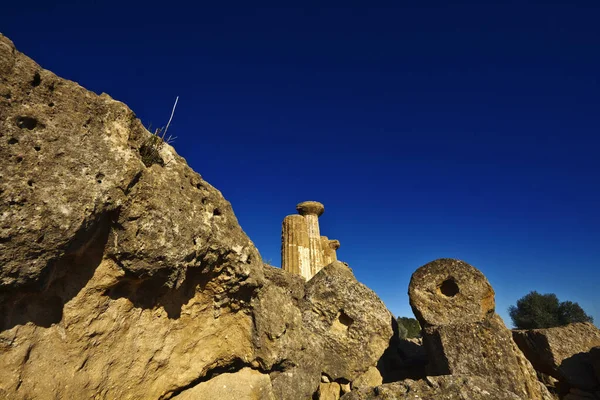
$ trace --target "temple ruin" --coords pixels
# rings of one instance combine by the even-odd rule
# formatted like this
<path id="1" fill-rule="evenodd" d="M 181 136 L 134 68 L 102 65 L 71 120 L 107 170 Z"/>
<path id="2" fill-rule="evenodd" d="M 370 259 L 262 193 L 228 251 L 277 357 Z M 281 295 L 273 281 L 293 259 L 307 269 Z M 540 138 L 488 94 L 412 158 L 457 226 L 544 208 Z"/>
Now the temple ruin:
<path id="1" fill-rule="evenodd" d="M 282 269 L 301 275 L 308 281 L 325 266 L 337 260 L 336 250 L 340 247 L 340 242 L 336 240 L 330 240 L 325 236 L 321 236 L 318 219 L 324 212 L 324 205 L 315 201 L 306 201 L 297 205 L 298 214 L 286 216 L 283 221 L 282 228 Z"/>

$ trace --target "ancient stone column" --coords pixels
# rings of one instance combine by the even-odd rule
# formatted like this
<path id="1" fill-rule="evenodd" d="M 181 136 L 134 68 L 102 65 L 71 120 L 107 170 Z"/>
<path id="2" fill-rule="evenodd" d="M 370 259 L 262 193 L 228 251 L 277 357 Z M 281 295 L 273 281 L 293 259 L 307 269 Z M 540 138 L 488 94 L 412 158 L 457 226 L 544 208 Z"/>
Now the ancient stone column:
<path id="1" fill-rule="evenodd" d="M 309 239 L 306 221 L 304 217 L 300 215 L 291 215 L 284 218 L 282 226 L 282 269 L 292 273 L 301 275 L 308 280 L 312 277 L 311 270 L 311 266 L 309 248 Z"/>
<path id="2" fill-rule="evenodd" d="M 325 236 L 321 236 L 321 243 L 323 258 L 323 266 L 326 266 L 333 262 L 337 260 L 337 256 L 336 251 L 340 246 L 340 242 L 337 240 L 330 240 Z"/>
<path id="3" fill-rule="evenodd" d="M 451 259 L 438 259 L 419 268 L 413 273 L 409 286 L 410 303 L 414 313 L 422 327 L 423 344 L 427 352 L 429 362 L 427 375 L 468 375 L 484 377 L 499 387 L 509 390 L 524 399 L 543 400 L 551 398 L 546 388 L 538 381 L 535 370 L 513 341 L 511 334 L 495 311 L 494 291 L 485 276 L 477 269 L 463 261 Z"/>
<path id="4" fill-rule="evenodd" d="M 310 277 L 314 276 L 323 266 L 323 259 L 321 243 L 321 239 L 318 218 L 324 211 L 324 207 L 321 203 L 313 201 L 307 201 L 298 204 L 296 208 L 299 213 L 305 218 L 308 232 L 309 243 L 310 263 L 311 273 Z"/>

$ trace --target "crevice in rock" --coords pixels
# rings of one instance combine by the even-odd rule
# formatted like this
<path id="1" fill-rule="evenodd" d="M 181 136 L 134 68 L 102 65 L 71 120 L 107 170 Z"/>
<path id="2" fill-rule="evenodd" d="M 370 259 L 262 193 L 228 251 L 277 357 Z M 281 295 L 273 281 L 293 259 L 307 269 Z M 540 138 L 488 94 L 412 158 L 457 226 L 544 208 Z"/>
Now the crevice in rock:
<path id="1" fill-rule="evenodd" d="M 238 358 L 235 358 L 225 365 L 210 367 L 207 370 L 203 375 L 193 380 L 188 384 L 164 394 L 158 400 L 164 400 L 176 398 L 180 394 L 187 390 L 191 389 L 200 384 L 208 381 L 224 373 L 235 373 L 245 368 L 250 368 L 264 374 L 269 374 L 273 372 L 283 372 L 293 366 L 287 359 L 273 365 L 270 369 L 264 369 L 263 367 L 252 365 Z"/>
<path id="2" fill-rule="evenodd" d="M 141 178 L 142 174 L 142 171 L 138 171 L 133 178 L 127 186 L 124 191 L 124 193 L 126 196 L 130 193 L 134 186 L 138 183 Z"/>
<path id="3" fill-rule="evenodd" d="M 19 291 L 3 292 L 0 296 L 0 331 L 8 330 L 18 325 L 22 325 L 31 322 L 37 326 L 48 327 L 61 321 L 65 304 L 77 295 L 92 277 L 97 267 L 102 260 L 110 229 L 111 213 L 104 213 L 93 220 L 83 224 L 65 251 L 65 256 L 57 260 L 52 261 L 44 270 L 39 280 L 18 288 Z"/>
<path id="4" fill-rule="evenodd" d="M 31 85 L 34 87 L 36 87 L 40 85 L 41 83 L 41 77 L 39 72 L 35 72 L 34 76 L 31 82 Z"/>
<path id="5" fill-rule="evenodd" d="M 202 268 L 196 267 L 187 269 L 185 278 L 180 287 L 176 289 L 170 288 L 165 284 L 169 279 L 168 272 L 161 273 L 150 277 L 137 277 L 128 271 L 122 262 L 113 257 L 111 257 L 120 267 L 126 271 L 125 277 L 121 279 L 118 283 L 105 291 L 104 294 L 112 299 L 126 298 L 133 303 L 135 307 L 146 309 L 150 309 L 158 307 L 163 307 L 170 319 L 178 319 L 181 314 L 181 308 L 195 295 L 196 290 L 203 291 L 210 280 L 212 278 L 210 274 L 203 273 Z"/>

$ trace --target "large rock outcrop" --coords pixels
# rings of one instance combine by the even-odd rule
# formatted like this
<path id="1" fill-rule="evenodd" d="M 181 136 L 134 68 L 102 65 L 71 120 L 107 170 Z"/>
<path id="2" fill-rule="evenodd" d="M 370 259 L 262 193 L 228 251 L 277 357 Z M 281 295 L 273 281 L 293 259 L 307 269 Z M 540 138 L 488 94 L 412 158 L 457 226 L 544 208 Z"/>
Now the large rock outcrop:
<path id="1" fill-rule="evenodd" d="M 409 286 L 409 294 L 411 306 L 423 329 L 423 342 L 428 354 L 430 375 L 470 375 L 484 377 L 501 388 L 511 391 L 520 397 L 534 400 L 550 398 L 550 395 L 537 379 L 534 369 L 513 341 L 511 333 L 494 310 L 494 291 L 484 275 L 477 269 L 462 261 L 451 259 L 439 259 L 420 267 L 412 276 Z"/>
<path id="2" fill-rule="evenodd" d="M 371 291 L 358 283 L 345 265 L 337 262 L 321 270 L 311 281 L 263 265 L 259 253 L 239 225 L 228 201 L 180 158 L 173 148 L 149 133 L 128 107 L 104 94 L 98 96 L 75 83 L 59 78 L 16 50 L 12 42 L 0 34 L 0 154 L 4 161 L 0 174 L 0 397 L 14 399 L 116 399 L 147 399 L 192 398 L 226 382 L 238 382 L 222 395 L 245 393 L 268 399 L 309 399 L 318 391 L 322 375 L 345 384 L 376 364 L 392 334 L 390 313 Z M 261 389 L 244 392 L 243 381 Z"/>
<path id="3" fill-rule="evenodd" d="M 595 371 L 594 363 L 600 362 L 600 357 L 595 356 L 597 350 L 592 351 L 596 346 L 600 346 L 600 330 L 591 323 L 575 323 L 569 325 L 545 329 L 521 330 L 512 331 L 514 340 L 538 372 L 552 376 L 562 384 L 561 390 L 566 391 L 571 388 L 575 388 L 591 392 L 600 391 L 600 378 Z"/>
<path id="4" fill-rule="evenodd" d="M 417 399 L 422 400 L 512 400 L 529 400 L 525 397 L 520 397 L 513 392 L 497 386 L 488 379 L 480 377 L 455 375 L 457 376 L 434 376 L 416 381 L 408 379 L 400 382 L 390 383 L 370 388 L 361 389 L 347 394 L 341 397 L 342 400 L 413 400 Z"/>

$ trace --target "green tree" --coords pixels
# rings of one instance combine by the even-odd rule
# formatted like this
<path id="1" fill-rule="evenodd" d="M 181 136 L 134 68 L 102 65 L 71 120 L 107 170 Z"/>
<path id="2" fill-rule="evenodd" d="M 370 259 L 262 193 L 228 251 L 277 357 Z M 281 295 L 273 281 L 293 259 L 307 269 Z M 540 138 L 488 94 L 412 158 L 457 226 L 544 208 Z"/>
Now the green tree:
<path id="1" fill-rule="evenodd" d="M 421 332 L 421 328 L 419 322 L 415 318 L 403 317 L 398 317 L 397 320 L 399 327 L 399 331 L 401 339 L 411 338 L 415 338 L 420 337 Z"/>
<path id="2" fill-rule="evenodd" d="M 560 302 L 555 294 L 540 294 L 534 290 L 517 301 L 517 305 L 509 307 L 508 311 L 514 325 L 518 329 L 528 329 L 547 328 L 565 325 L 575 322 L 593 322 L 593 318 L 587 315 L 579 305 L 570 301 Z"/>

